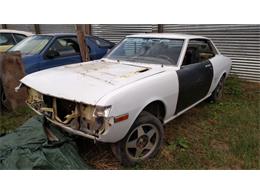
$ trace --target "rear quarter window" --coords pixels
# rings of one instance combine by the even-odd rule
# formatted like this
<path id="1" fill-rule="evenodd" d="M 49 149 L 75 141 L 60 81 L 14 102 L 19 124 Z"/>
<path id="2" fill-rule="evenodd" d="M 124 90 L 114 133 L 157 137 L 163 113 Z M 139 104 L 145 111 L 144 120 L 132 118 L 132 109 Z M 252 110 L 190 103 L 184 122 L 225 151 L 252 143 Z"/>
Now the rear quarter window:
<path id="1" fill-rule="evenodd" d="M 13 34 L 15 38 L 17 43 L 21 41 L 26 38 L 26 36 L 21 34 Z"/>
<path id="2" fill-rule="evenodd" d="M 14 45 L 15 43 L 15 39 L 14 41 L 13 37 L 11 33 L 0 33 L 0 45 Z"/>

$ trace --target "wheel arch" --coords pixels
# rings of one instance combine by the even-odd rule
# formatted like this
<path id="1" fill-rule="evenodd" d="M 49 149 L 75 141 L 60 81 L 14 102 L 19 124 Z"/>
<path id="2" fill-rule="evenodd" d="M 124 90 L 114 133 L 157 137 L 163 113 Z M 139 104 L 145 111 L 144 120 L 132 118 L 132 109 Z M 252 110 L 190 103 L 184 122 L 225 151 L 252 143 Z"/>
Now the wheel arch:
<path id="1" fill-rule="evenodd" d="M 225 71 L 224 71 L 220 74 L 218 75 L 220 75 L 219 78 L 218 77 L 212 89 L 212 93 L 214 91 L 220 81 L 223 76 L 224 76 L 224 79 L 226 79 L 228 75 L 229 74 Z"/>
<path id="2" fill-rule="evenodd" d="M 155 100 L 151 100 L 144 105 L 140 110 L 134 120 L 135 121 L 142 112 L 145 111 L 150 113 L 156 117 L 163 123 L 164 120 L 166 115 L 167 110 L 166 105 L 164 101 L 159 99 L 153 99 Z"/>
<path id="3" fill-rule="evenodd" d="M 223 71 L 220 75 L 219 79 L 218 77 L 217 85 L 224 76 L 224 80 L 225 79 L 227 78 L 227 74 L 226 71 Z"/>

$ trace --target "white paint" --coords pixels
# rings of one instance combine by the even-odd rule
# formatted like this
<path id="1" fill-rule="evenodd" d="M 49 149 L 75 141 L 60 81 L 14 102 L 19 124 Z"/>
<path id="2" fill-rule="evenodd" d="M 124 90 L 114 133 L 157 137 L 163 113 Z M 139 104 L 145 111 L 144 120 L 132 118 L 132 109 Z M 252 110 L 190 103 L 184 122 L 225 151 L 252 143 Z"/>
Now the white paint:
<path id="1" fill-rule="evenodd" d="M 194 35 L 181 34 L 173 33 L 140 33 L 142 34 L 137 34 L 125 36 L 128 37 L 133 37 L 150 38 L 160 38 L 177 39 L 207 39 L 206 37 Z"/>
<path id="2" fill-rule="evenodd" d="M 0 29 L 0 33 L 13 33 L 20 34 L 24 35 L 28 37 L 28 36 L 32 36 L 34 34 L 30 32 L 16 30 L 6 29 Z"/>
<path id="3" fill-rule="evenodd" d="M 160 66 L 156 65 L 145 66 L 128 63 L 111 62 L 103 61 L 93 61 L 91 62 L 81 63 L 48 69 L 30 74 L 25 77 L 21 80 L 22 83 L 34 89 L 43 94 L 83 103 L 94 105 L 96 105 L 99 99 L 115 90 L 128 84 L 152 75 L 165 71 L 165 69 Z M 148 69 L 147 71 L 141 73 L 137 71 Z"/>
<path id="4" fill-rule="evenodd" d="M 226 73 L 226 78 L 230 72 L 232 62 L 231 59 L 220 54 L 210 59 L 211 64 L 212 62 L 213 68 L 213 78 L 211 86 L 209 91 L 210 95 L 214 90 L 216 87 L 222 76 Z"/>

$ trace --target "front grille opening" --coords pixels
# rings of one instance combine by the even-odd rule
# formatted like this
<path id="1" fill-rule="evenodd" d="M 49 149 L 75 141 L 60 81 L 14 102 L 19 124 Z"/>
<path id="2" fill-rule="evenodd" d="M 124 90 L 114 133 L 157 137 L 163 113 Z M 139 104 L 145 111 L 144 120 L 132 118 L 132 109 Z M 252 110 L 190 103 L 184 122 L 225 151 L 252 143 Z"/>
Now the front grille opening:
<path id="1" fill-rule="evenodd" d="M 63 121 L 67 120 L 66 119 L 65 117 L 68 115 L 72 114 L 72 113 L 75 109 L 76 103 L 71 101 L 60 99 L 56 99 L 57 111 L 57 116 Z"/>
<path id="2" fill-rule="evenodd" d="M 52 108 L 53 106 L 52 107 L 53 101 L 53 97 L 45 95 L 43 95 L 43 100 L 45 104 L 48 108 Z"/>

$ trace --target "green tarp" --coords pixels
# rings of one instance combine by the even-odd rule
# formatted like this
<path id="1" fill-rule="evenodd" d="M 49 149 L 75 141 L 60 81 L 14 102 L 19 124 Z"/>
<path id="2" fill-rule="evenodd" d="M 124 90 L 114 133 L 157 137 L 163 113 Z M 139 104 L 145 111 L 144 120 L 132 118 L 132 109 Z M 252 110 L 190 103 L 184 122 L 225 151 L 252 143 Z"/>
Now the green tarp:
<path id="1" fill-rule="evenodd" d="M 28 120 L 25 124 L 18 128 L 13 132 L 4 136 L 0 137 L 0 169 L 5 170 L 24 169 L 28 170 L 35 169 L 53 169 L 57 170 L 78 169 L 91 169 L 85 163 L 78 153 L 76 145 L 72 138 L 68 136 L 63 135 L 60 131 L 52 127 L 52 129 L 60 141 L 54 144 L 50 144 L 48 143 L 42 127 L 41 118 L 39 117 L 35 117 Z"/>

